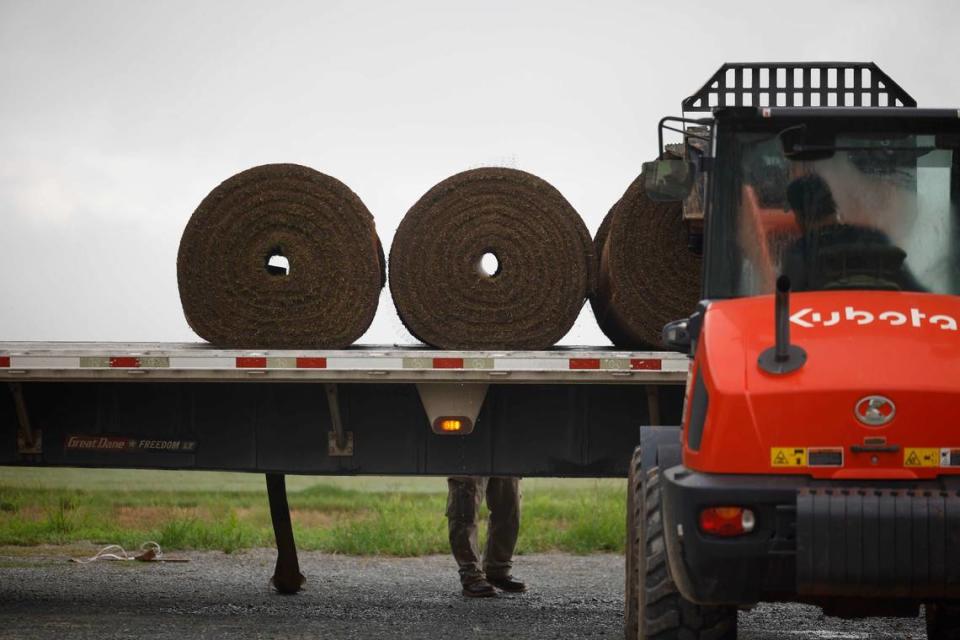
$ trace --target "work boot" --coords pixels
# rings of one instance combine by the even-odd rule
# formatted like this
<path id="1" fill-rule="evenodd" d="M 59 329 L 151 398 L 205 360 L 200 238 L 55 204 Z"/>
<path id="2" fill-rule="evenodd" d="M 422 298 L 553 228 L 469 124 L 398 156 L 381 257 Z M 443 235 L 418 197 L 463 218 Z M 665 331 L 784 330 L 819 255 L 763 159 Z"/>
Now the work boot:
<path id="1" fill-rule="evenodd" d="M 486 597 L 492 597 L 496 596 L 496 591 L 492 585 L 487 581 L 482 578 L 474 581 L 463 583 L 462 592 L 465 597 L 479 598 Z"/>
<path id="2" fill-rule="evenodd" d="M 487 582 L 491 585 L 505 592 L 516 593 L 526 592 L 527 588 L 526 584 L 509 575 L 501 577 L 487 577 Z"/>

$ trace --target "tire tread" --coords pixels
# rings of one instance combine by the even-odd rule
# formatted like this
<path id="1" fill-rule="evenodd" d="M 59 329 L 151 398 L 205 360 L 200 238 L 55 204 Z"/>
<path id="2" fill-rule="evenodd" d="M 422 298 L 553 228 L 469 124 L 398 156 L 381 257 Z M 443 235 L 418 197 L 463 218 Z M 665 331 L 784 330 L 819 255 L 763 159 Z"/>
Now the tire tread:
<path id="1" fill-rule="evenodd" d="M 644 519 L 637 533 L 640 550 L 637 563 L 638 573 L 642 572 L 642 601 L 638 614 L 641 629 L 636 637 L 646 640 L 735 640 L 737 633 L 737 611 L 734 607 L 701 606 L 687 600 L 680 594 L 670 575 L 665 544 L 661 511 L 661 490 L 659 469 L 655 467 L 644 474 L 634 474 L 643 481 L 630 488 L 643 497 L 641 509 Z"/>

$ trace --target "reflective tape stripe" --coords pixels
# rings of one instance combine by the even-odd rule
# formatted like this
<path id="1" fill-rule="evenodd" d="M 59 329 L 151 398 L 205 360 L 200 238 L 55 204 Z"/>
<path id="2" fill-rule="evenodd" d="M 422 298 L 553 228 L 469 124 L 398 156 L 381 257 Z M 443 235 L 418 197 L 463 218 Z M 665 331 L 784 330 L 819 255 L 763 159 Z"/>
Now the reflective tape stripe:
<path id="1" fill-rule="evenodd" d="M 390 357 L 381 357 L 373 358 L 359 356 L 355 357 L 327 357 L 327 368 L 331 370 L 354 371 L 387 370 L 391 370 L 411 368 L 430 368 L 429 365 L 418 367 L 408 365 L 408 360 L 424 360 L 422 359 L 414 359 Z"/>
<path id="2" fill-rule="evenodd" d="M 58 356 L 19 356 L 15 355 L 11 357 L 11 368 L 61 370 L 66 370 L 84 368 L 83 362 L 84 358 L 80 357 Z"/>
<path id="3" fill-rule="evenodd" d="M 101 349 L 91 349 L 86 344 L 69 349 L 39 343 L 35 353 L 23 348 L 13 349 L 1 342 L 0 370 L 6 378 L 11 371 L 48 374 L 68 378 L 73 370 L 83 378 L 114 375 L 126 376 L 126 372 L 157 372 L 150 379 L 176 378 L 181 370 L 195 377 L 199 371 L 215 377 L 221 371 L 227 378 L 232 373 L 274 373 L 296 379 L 314 369 L 319 376 L 336 377 L 338 372 L 348 375 L 368 373 L 403 378 L 402 370 L 408 370 L 413 380 L 447 379 L 461 375 L 468 377 L 521 374 L 534 376 L 538 379 L 577 382 L 583 380 L 614 380 L 614 376 L 630 377 L 631 381 L 677 379 L 689 371 L 689 359 L 664 352 L 628 352 L 576 350 L 494 353 L 488 352 L 411 350 L 377 351 L 370 349 L 298 352 L 285 350 L 266 352 L 205 349 L 192 345 L 165 349 L 163 344 L 151 343 L 115 345 L 104 343 Z"/>
<path id="4" fill-rule="evenodd" d="M 545 358 L 523 357 L 510 357 L 508 358 L 499 358 L 495 360 L 494 369 L 506 371 L 536 371 L 569 370 L 570 367 L 568 358 Z"/>
<path id="5" fill-rule="evenodd" d="M 140 362 L 139 358 L 133 357 L 109 357 L 109 368 L 137 368 L 140 366 Z"/>
<path id="6" fill-rule="evenodd" d="M 147 368 L 169 368 L 171 360 L 167 357 L 152 356 L 148 357 L 124 356 L 108 356 L 106 357 L 79 357 L 73 361 L 77 364 L 72 365 L 81 368 L 122 368 L 126 369 Z M 35 367 L 40 363 L 32 362 Z"/>
<path id="7" fill-rule="evenodd" d="M 494 358 L 487 358 L 479 357 L 477 358 L 463 358 L 463 369 L 494 369 Z"/>
<path id="8" fill-rule="evenodd" d="M 169 368 L 170 364 L 170 360 L 168 357 L 151 356 L 147 357 L 140 357 L 139 360 L 141 368 Z"/>
<path id="9" fill-rule="evenodd" d="M 173 369 L 184 369 L 188 370 L 193 369 L 208 370 L 231 369 L 235 369 L 235 362 L 233 358 L 200 357 L 193 356 L 189 357 L 173 357 L 169 358 L 169 367 Z"/>
<path id="10" fill-rule="evenodd" d="M 298 357 L 296 360 L 296 368 L 313 369 L 319 369 L 327 368 L 327 359 L 324 357 Z"/>
<path id="11" fill-rule="evenodd" d="M 629 359 L 619 358 L 604 358 L 600 360 L 600 369 L 605 370 L 626 370 L 630 369 L 630 363 Z"/>
<path id="12" fill-rule="evenodd" d="M 671 372 L 689 372 L 691 367 L 691 360 L 685 359 L 681 359 L 661 360 L 661 366 L 659 370 Z"/>
<path id="13" fill-rule="evenodd" d="M 256 368 L 279 369 L 326 369 L 328 365 L 326 357 L 265 357 L 250 356 L 246 357 L 237 357 L 236 362 L 236 368 Z"/>
<path id="14" fill-rule="evenodd" d="M 571 358 L 569 361 L 569 370 L 586 370 L 601 369 L 601 361 L 597 358 Z"/>
<path id="15" fill-rule="evenodd" d="M 415 357 L 411 358 L 403 358 L 403 369 L 493 369 L 495 365 L 494 359 L 481 357 L 472 358 L 456 357 Z"/>
<path id="16" fill-rule="evenodd" d="M 630 368 L 633 370 L 662 370 L 662 360 L 658 359 L 630 359 Z"/>

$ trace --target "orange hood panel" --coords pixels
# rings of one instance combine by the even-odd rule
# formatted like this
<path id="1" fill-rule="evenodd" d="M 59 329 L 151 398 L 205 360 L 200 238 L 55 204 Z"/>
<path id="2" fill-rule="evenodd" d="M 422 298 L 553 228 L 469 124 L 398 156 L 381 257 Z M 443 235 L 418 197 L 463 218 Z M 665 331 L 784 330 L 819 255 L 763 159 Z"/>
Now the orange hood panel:
<path id="1" fill-rule="evenodd" d="M 774 310 L 773 295 L 717 302 L 708 306 L 694 367 L 702 373 L 710 399 L 700 450 L 685 449 L 686 465 L 698 470 L 725 473 L 800 473 L 826 478 L 897 479 L 931 478 L 944 473 L 960 473 L 960 467 L 950 467 L 951 448 L 957 449 L 956 462 L 960 462 L 960 297 L 901 292 L 838 291 L 791 294 L 791 342 L 805 349 L 808 361 L 797 371 L 783 375 L 767 374 L 756 365 L 759 354 L 774 344 Z M 855 406 L 870 395 L 893 402 L 878 401 L 883 413 L 893 415 L 885 425 L 867 425 L 857 418 Z M 823 452 L 842 450 L 842 466 L 810 466 L 814 463 L 837 458 Z"/>

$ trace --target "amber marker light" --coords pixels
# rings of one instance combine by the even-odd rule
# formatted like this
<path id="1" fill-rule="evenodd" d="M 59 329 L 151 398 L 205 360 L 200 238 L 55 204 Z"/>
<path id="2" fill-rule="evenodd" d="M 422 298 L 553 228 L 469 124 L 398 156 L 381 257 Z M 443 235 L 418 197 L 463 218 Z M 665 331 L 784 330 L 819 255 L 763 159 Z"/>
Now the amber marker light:
<path id="1" fill-rule="evenodd" d="M 462 421 L 458 419 L 452 418 L 447 419 L 442 419 L 440 422 L 440 427 L 441 431 L 446 432 L 457 432 L 461 431 L 462 427 Z"/>
<path id="2" fill-rule="evenodd" d="M 465 435 L 472 432 L 473 425 L 471 420 L 461 416 L 444 416 L 436 419 L 433 424 L 433 431 L 438 434 L 445 435 Z"/>

